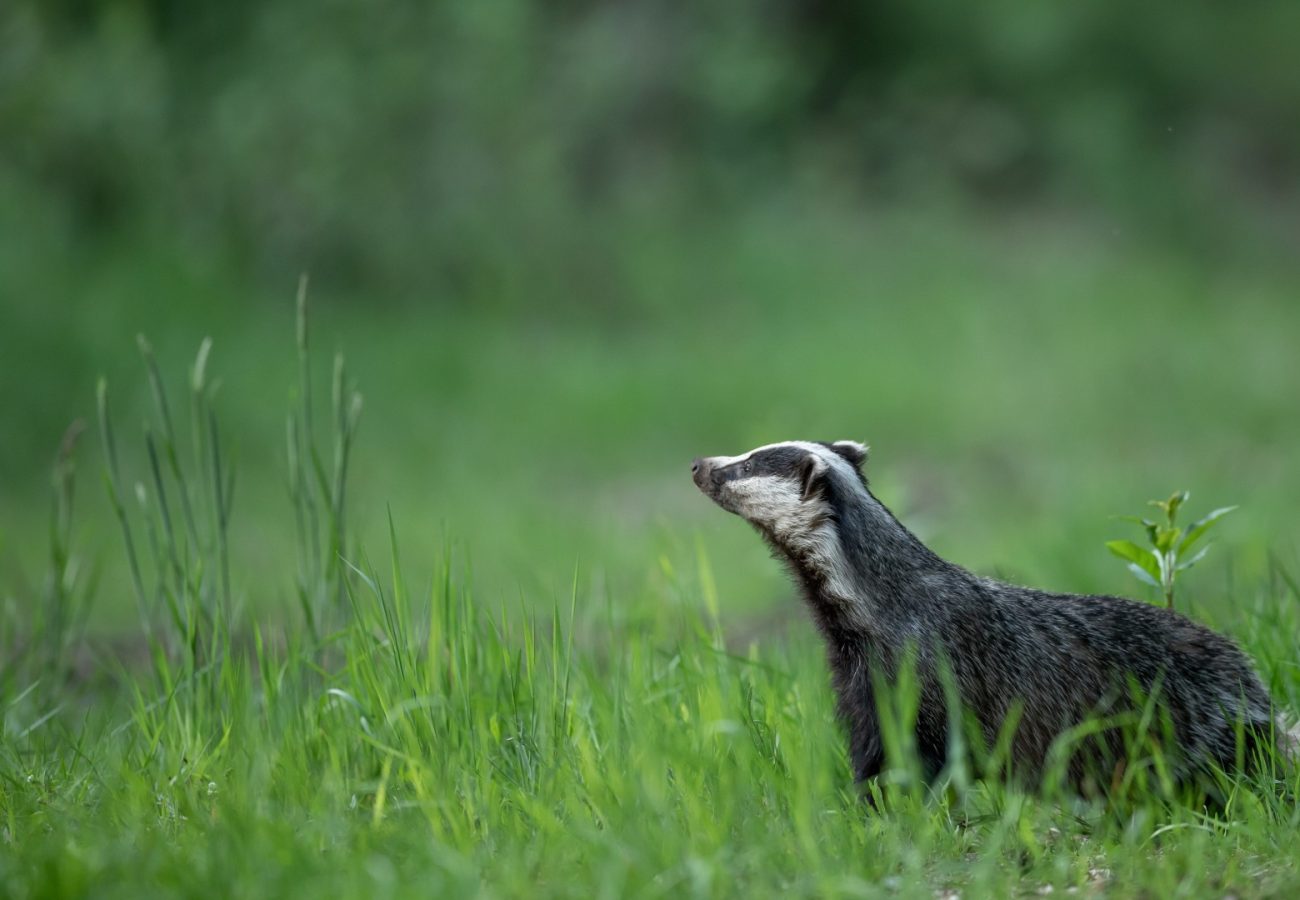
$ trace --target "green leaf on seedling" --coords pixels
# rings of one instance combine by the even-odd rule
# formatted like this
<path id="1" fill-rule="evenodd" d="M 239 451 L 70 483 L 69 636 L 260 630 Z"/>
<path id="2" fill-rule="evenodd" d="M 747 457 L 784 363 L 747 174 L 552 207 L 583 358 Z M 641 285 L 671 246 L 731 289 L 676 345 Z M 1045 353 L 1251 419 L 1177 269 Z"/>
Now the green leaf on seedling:
<path id="1" fill-rule="evenodd" d="M 1173 493 L 1166 501 L 1155 500 L 1149 501 L 1149 505 L 1153 505 L 1162 510 L 1166 517 L 1168 524 L 1172 527 L 1179 507 L 1190 497 L 1189 492 L 1185 490 Z"/>
<path id="2" fill-rule="evenodd" d="M 1185 536 L 1179 546 L 1178 551 L 1181 555 L 1188 550 L 1203 536 L 1214 523 L 1227 514 L 1237 509 L 1236 505 L 1219 508 L 1214 510 L 1190 526 Z"/>
<path id="3" fill-rule="evenodd" d="M 1136 563 L 1129 563 L 1128 568 L 1140 581 L 1153 587 L 1159 587 L 1158 582 L 1146 571 Z"/>
<path id="4" fill-rule="evenodd" d="M 1160 565 L 1155 555 L 1150 551 L 1140 547 L 1131 541 L 1125 540 L 1113 540 L 1106 543 L 1106 547 L 1115 555 L 1139 568 L 1152 579 L 1158 579 L 1160 575 Z"/>
<path id="5" fill-rule="evenodd" d="M 1174 493 L 1169 499 L 1168 504 L 1171 522 L 1182 504 L 1186 502 L 1190 495 L 1188 491 L 1185 490 Z"/>
<path id="6" fill-rule="evenodd" d="M 1106 542 L 1106 547 L 1115 555 L 1128 560 L 1135 562 L 1147 555 L 1148 552 L 1139 547 L 1131 541 L 1125 540 L 1114 540 Z"/>
<path id="7" fill-rule="evenodd" d="M 1162 553 L 1167 553 L 1175 546 L 1182 534 L 1182 530 L 1174 527 L 1159 527 L 1156 531 L 1156 535 L 1153 542 L 1157 550 Z"/>
<path id="8" fill-rule="evenodd" d="M 1177 571 L 1183 571 L 1190 568 L 1202 559 L 1206 554 L 1210 546 L 1208 544 L 1188 560 L 1180 562 L 1177 566 Z"/>

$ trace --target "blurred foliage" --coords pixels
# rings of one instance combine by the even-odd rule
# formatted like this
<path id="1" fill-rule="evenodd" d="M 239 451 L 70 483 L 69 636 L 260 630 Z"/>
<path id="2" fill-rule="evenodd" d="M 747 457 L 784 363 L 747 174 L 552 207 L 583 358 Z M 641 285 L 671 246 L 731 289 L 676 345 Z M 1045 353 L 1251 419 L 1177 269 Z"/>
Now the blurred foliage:
<path id="1" fill-rule="evenodd" d="M 1186 483 L 1249 508 L 1240 521 L 1259 557 L 1291 521 L 1300 482 L 1283 449 L 1300 440 L 1296 239 L 1300 232 L 1300 82 L 1293 74 L 1300 19 L 1294 0 L 1241 4 L 1097 1 L 1071 6 L 922 0 L 855 3 L 735 0 L 684 9 L 648 2 L 458 3 L 206 0 L 5 0 L 0 14 L 0 579 L 21 582 L 14 556 L 40 553 L 49 458 L 74 417 L 93 421 L 96 379 L 112 384 L 125 454 L 138 454 L 151 399 L 139 385 L 133 338 L 148 333 L 166 379 L 180 376 L 204 336 L 213 338 L 214 405 L 229 420 L 231 463 L 241 478 L 231 550 L 236 597 L 293 546 L 285 508 L 284 418 L 297 374 L 291 345 L 293 284 L 310 271 L 323 353 L 345 347 L 368 400 L 355 466 L 358 541 L 384 540 L 386 502 L 414 542 L 434 546 L 449 534 L 479 549 L 479 584 L 568 584 L 576 557 L 625 579 L 706 528 L 728 602 L 760 604 L 788 588 L 749 534 L 699 502 L 683 472 L 689 458 L 791 437 L 866 438 L 879 447 L 877 485 L 937 547 L 965 563 L 1071 588 L 1113 589 L 1101 544 L 1106 515 L 1157 484 Z M 88 547 L 116 539 L 102 496 L 82 501 Z M 126 574 L 108 566 L 103 580 L 126 590 Z"/>
<path id="2" fill-rule="evenodd" d="M 646 0 L 553 3 L 277 2 L 190 0 L 10 0 L 0 8 L 0 193 L 14 226 L 102 236 L 145 227 L 276 276 L 309 268 L 324 284 L 447 288 L 447 300 L 500 302 L 499 281 L 539 267 L 585 278 L 583 246 L 601 237 L 605 216 L 644 204 L 725 206 L 805 180 L 878 201 L 949 194 L 995 204 L 1065 198 L 1195 231 L 1207 210 L 1230 210 L 1244 201 L 1294 209 L 1300 141 L 1300 82 L 1293 69 L 1300 17 L 1294 2 L 1258 2 L 1225 11 L 1219 3 L 1162 1 L 1138 6 L 1111 0 L 1072 5 L 916 0 L 861 4 L 780 0 L 734 0 L 684 10 Z"/>

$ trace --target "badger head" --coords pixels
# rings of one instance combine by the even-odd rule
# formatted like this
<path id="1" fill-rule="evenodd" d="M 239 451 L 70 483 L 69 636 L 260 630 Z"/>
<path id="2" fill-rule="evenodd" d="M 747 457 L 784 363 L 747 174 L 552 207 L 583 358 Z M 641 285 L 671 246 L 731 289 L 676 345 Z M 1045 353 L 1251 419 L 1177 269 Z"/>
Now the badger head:
<path id="1" fill-rule="evenodd" d="M 834 498 L 851 496 L 863 490 L 863 480 L 859 467 L 866 457 L 868 448 L 856 441 L 839 441 L 831 443 L 794 441 L 767 445 L 735 457 L 704 457 L 695 459 L 692 465 L 693 480 L 699 489 L 725 510 L 741 516 L 777 545 L 789 550 L 797 550 L 811 540 L 824 537 L 825 528 L 834 515 Z"/>

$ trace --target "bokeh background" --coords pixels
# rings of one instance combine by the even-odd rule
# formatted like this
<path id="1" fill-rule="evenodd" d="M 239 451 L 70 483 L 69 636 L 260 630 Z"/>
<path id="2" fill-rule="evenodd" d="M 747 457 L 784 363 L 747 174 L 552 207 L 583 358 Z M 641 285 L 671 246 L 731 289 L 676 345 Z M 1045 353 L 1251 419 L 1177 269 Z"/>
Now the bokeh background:
<path id="1" fill-rule="evenodd" d="M 292 303 L 299 273 L 311 273 L 314 341 L 323 395 L 334 348 L 345 350 L 365 403 L 350 495 L 357 535 L 374 556 L 385 556 L 389 508 L 413 569 L 450 541 L 472 562 L 478 595 L 494 605 L 564 598 L 577 569 L 584 599 L 616 609 L 638 597 L 689 603 L 699 547 L 709 555 L 721 602 L 738 620 L 795 615 L 788 586 L 751 533 L 697 496 L 688 478 L 689 459 L 788 438 L 863 439 L 874 447 L 868 471 L 879 494 L 941 552 L 978 570 L 1070 590 L 1143 592 L 1101 547 L 1148 498 L 1190 487 L 1193 512 L 1240 502 L 1191 592 L 1222 593 L 1274 555 L 1296 570 L 1300 433 L 1300 8 L 1293 2 L 1093 2 L 1069 5 L 916 0 L 863 3 L 739 0 L 684 7 L 645 0 L 463 3 L 207 0 L 5 0 L 0 6 L 0 580 L 8 605 L 28 603 L 44 570 L 50 462 L 70 421 L 93 420 L 96 377 L 110 381 L 129 478 L 143 477 L 140 429 L 149 395 L 134 336 L 149 335 L 178 400 L 198 341 L 211 335 L 219 414 L 239 467 L 234 529 L 237 592 L 267 616 L 292 616 L 292 514 L 285 492 L 284 421 L 295 376 Z M 109 629 L 131 609 L 92 427 L 78 447 L 78 548 L 104 569 L 95 622 Z"/>

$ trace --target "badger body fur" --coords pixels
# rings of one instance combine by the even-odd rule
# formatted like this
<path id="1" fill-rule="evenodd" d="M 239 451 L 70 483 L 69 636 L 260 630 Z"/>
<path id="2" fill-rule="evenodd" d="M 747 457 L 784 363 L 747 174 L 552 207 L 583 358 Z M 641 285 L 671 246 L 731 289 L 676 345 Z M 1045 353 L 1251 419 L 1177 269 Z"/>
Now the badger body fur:
<path id="1" fill-rule="evenodd" d="M 940 558 L 902 525 L 870 491 L 861 470 L 867 448 L 851 440 L 829 443 L 799 441 L 769 445 L 736 457 L 700 458 L 692 466 L 694 483 L 717 504 L 749 521 L 789 568 L 824 639 L 840 716 L 848 730 L 852 765 L 858 781 L 876 776 L 886 763 L 876 706 L 876 681 L 895 682 L 906 665 L 913 667 L 919 692 L 915 747 L 928 777 L 937 775 L 948 761 L 953 689 L 987 746 L 992 748 L 1012 716 L 1011 760 L 1013 777 L 1033 782 L 1042 777 L 1054 742 L 1073 727 L 1094 718 L 1144 710 L 1145 696 L 1159 713 L 1152 727 L 1157 736 L 1166 722 L 1172 738 L 1162 749 L 1180 783 L 1217 767 L 1230 771 L 1248 766 L 1258 750 L 1278 744 L 1271 700 L 1243 652 L 1228 639 L 1172 611 L 1122 598 L 1051 593 L 982 578 Z M 1069 782 L 1085 793 L 1104 785 L 1124 758 L 1123 734 L 1111 727 L 1073 746 L 1064 768 Z"/>

